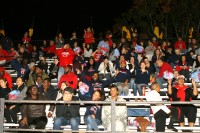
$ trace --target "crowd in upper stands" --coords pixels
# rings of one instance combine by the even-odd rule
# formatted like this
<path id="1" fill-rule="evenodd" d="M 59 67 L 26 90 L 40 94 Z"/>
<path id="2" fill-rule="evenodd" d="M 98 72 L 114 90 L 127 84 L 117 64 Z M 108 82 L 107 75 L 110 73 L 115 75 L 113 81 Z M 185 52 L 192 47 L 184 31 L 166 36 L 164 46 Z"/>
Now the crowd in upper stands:
<path id="1" fill-rule="evenodd" d="M 165 40 L 158 41 L 156 37 L 151 38 L 146 41 L 139 38 L 136 32 L 132 33 L 132 40 L 128 40 L 123 36 L 120 41 L 116 41 L 112 38 L 113 34 L 110 30 L 100 40 L 95 39 L 92 29 L 88 26 L 83 35 L 84 41 L 80 41 L 75 32 L 72 33 L 72 37 L 66 40 L 60 32 L 53 40 L 44 40 L 41 46 L 32 43 L 27 31 L 22 38 L 21 43 L 17 44 L 17 47 L 10 41 L 6 43 L 4 35 L 1 35 L 0 50 L 0 98 L 4 98 L 10 100 L 14 99 L 37 100 L 52 100 L 71 101 L 86 100 L 99 101 L 103 100 L 108 101 L 112 99 L 118 101 L 124 101 L 126 100 L 118 96 L 139 95 L 144 95 L 144 89 L 148 88 L 150 83 L 157 82 L 161 89 L 164 89 L 163 84 L 168 82 L 168 90 L 166 94 L 175 101 L 190 101 L 197 98 L 198 93 L 195 82 L 190 77 L 191 71 L 199 70 L 200 66 L 200 48 L 197 42 L 196 38 L 189 38 L 187 43 L 180 37 L 173 43 L 169 41 Z M 67 104 L 51 105 L 46 116 L 44 105 L 28 104 L 6 104 L 5 109 L 5 118 L 8 123 L 12 122 L 17 124 L 17 113 L 22 112 L 22 119 L 19 123 L 21 128 L 29 128 L 29 125 L 35 124 L 37 129 L 44 129 L 47 122 L 47 117 L 55 117 L 54 122 L 53 129 L 60 130 L 62 125 L 70 124 L 73 130 L 78 130 L 78 126 L 80 122 L 80 116 L 79 111 L 80 105 L 76 104 Z M 88 130 L 99 130 L 98 125 L 102 125 L 111 131 L 111 110 L 109 106 L 98 104 L 88 105 L 85 115 L 84 120 Z M 116 110 L 116 129 L 119 131 L 125 131 L 127 126 L 127 107 L 122 105 L 117 105 Z M 175 105 L 182 111 L 181 120 L 179 122 L 181 126 L 184 126 L 184 115 L 189 118 L 189 126 L 193 126 L 196 118 L 196 107 L 192 105 L 186 107 L 182 105 Z M 10 65 L 17 73 L 17 79 L 12 78 L 5 68 Z M 173 73 L 174 77 L 172 81 L 163 77 L 165 72 Z M 57 89 L 51 85 L 51 79 L 57 79 Z M 110 87 L 110 97 L 106 96 L 104 88 Z M 186 87 L 183 82 L 192 82 L 193 88 Z M 13 91 L 20 94 L 15 97 L 10 96 Z M 54 59 L 52 63 L 48 64 L 47 58 Z M 184 81 L 179 81 L 181 79 L 178 75 L 182 76 Z M 134 89 L 131 95 L 129 89 Z M 187 110 L 193 110 L 189 114 Z"/>

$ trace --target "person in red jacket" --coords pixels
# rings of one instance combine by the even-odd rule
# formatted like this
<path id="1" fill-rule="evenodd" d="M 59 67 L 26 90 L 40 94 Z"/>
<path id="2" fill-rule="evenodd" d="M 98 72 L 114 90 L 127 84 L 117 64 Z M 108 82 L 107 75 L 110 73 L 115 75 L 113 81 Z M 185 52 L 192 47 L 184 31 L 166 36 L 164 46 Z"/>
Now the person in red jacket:
<path id="1" fill-rule="evenodd" d="M 8 86 L 8 88 L 12 89 L 13 85 L 12 83 L 12 79 L 10 75 L 11 74 L 9 74 L 6 72 L 4 67 L 0 67 L 0 78 L 5 78 L 7 82 Z"/>
<path id="2" fill-rule="evenodd" d="M 155 64 L 159 67 L 159 71 L 158 75 L 151 81 L 155 81 L 156 79 L 156 82 L 161 86 L 161 90 L 163 87 L 163 83 L 166 83 L 168 81 L 165 81 L 163 77 L 165 71 L 166 72 L 167 71 L 173 73 L 173 71 L 174 71 L 172 67 L 169 63 L 165 62 L 161 59 L 157 59 L 155 63 L 157 63 Z"/>
<path id="3" fill-rule="evenodd" d="M 65 68 L 65 74 L 62 75 L 60 79 L 58 84 L 58 88 L 62 87 L 61 86 L 61 84 L 64 80 L 67 84 L 69 88 L 70 87 L 73 89 L 77 89 L 78 82 L 78 78 L 76 74 L 73 72 L 72 71 L 72 66 L 71 65 L 67 65 Z"/>
<path id="4" fill-rule="evenodd" d="M 50 46 L 46 48 L 43 48 L 42 46 L 42 51 L 43 51 L 45 56 L 51 58 L 56 55 L 56 46 L 53 40 L 50 40 Z"/>
<path id="5" fill-rule="evenodd" d="M 182 51 L 180 52 L 186 54 L 187 50 L 186 44 L 182 39 L 180 36 L 178 39 L 179 40 L 175 42 L 174 46 L 175 50 L 178 49 L 179 49 Z"/>
<path id="6" fill-rule="evenodd" d="M 64 73 L 64 68 L 68 65 L 73 65 L 73 62 L 75 54 L 73 50 L 70 48 L 70 44 L 69 43 L 65 43 L 63 47 L 63 48 L 57 50 L 57 56 L 59 60 L 59 65 L 58 76 L 57 80 L 58 78 L 58 84 L 60 79 L 60 78 Z"/>
<path id="7" fill-rule="evenodd" d="M 10 60 L 8 52 L 2 48 L 2 46 L 0 43 L 0 65 L 2 65 L 6 63 L 6 62 Z"/>

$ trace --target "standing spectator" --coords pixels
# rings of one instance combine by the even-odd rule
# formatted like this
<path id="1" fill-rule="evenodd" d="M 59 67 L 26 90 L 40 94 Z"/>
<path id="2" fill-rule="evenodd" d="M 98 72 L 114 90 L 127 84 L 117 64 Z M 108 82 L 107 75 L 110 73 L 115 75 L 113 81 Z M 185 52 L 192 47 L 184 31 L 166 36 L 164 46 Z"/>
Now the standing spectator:
<path id="1" fill-rule="evenodd" d="M 185 85 L 184 86 L 185 80 L 184 82 L 185 77 L 183 75 L 179 75 L 177 78 L 177 85 L 173 86 L 172 85 L 172 80 L 168 80 L 168 88 L 167 92 L 169 97 L 171 101 L 181 101 L 179 102 L 188 101 L 192 101 L 192 100 L 197 98 L 198 94 L 198 90 L 196 84 L 194 80 L 192 80 L 192 88 Z M 175 104 L 170 106 L 174 107 L 178 107 L 180 110 L 180 116 L 178 120 L 180 126 L 183 127 L 185 126 L 184 117 L 187 117 L 188 119 L 189 127 L 193 127 L 195 126 L 195 122 L 197 113 L 197 107 L 195 105 L 191 104 Z"/>
<path id="2" fill-rule="evenodd" d="M 59 59 L 59 65 L 58 76 L 57 80 L 58 78 L 58 84 L 60 79 L 60 78 L 64 73 L 64 68 L 68 65 L 73 65 L 74 55 L 75 57 L 74 51 L 70 48 L 70 44 L 69 43 L 65 43 L 65 46 L 64 44 L 63 48 L 57 50 L 57 55 Z"/>
<path id="3" fill-rule="evenodd" d="M 117 104 L 115 107 L 115 130 L 118 131 L 125 131 L 127 126 L 127 109 L 126 105 L 121 105 Z M 103 105 L 102 110 L 102 123 L 105 128 L 107 128 L 108 131 L 111 131 L 112 120 L 111 119 L 111 106 L 109 105 Z M 119 92 L 117 87 L 116 85 L 112 85 L 108 88 L 110 88 L 110 96 L 112 97 L 108 97 L 105 101 L 113 101 L 111 100 L 118 101 L 126 101 L 126 100 L 118 96 Z"/>
<path id="4" fill-rule="evenodd" d="M 91 27 L 87 27 L 86 31 L 84 28 L 84 36 L 83 34 L 84 41 L 86 45 L 91 45 L 91 48 L 94 49 L 94 45 L 93 47 L 94 41 L 94 35 L 92 30 Z"/>
<path id="5" fill-rule="evenodd" d="M 47 119 L 45 111 L 46 105 L 47 104 L 41 104 L 34 103 L 30 104 L 22 104 L 20 108 L 22 116 L 22 119 L 20 120 L 19 127 L 22 128 L 29 128 L 29 126 L 34 125 L 35 125 L 35 129 L 45 129 L 47 123 Z M 42 100 L 46 100 L 46 99 L 44 95 L 39 93 L 37 87 L 34 85 L 30 86 L 29 85 L 27 92 L 27 97 L 24 98 L 24 100 L 35 100 L 33 101 Z"/>
<path id="6" fill-rule="evenodd" d="M 79 104 L 68 103 L 66 104 L 57 104 L 56 107 L 56 116 L 54 120 L 53 129 L 56 130 L 61 130 L 61 126 L 67 125 L 71 125 L 71 129 L 76 131 L 78 130 L 78 126 L 80 122 L 80 116 L 79 112 L 80 106 Z M 74 101 L 78 101 L 79 99 L 78 97 L 74 96 L 73 95 L 74 92 L 72 88 L 68 87 L 64 90 L 63 95 L 64 96 L 57 101 L 63 101 L 67 102 Z"/>
<path id="7" fill-rule="evenodd" d="M 158 104 L 156 105 L 151 105 L 151 108 L 153 112 L 156 124 L 156 132 L 165 132 L 165 131 L 166 117 L 167 119 L 169 112 L 170 114 L 170 111 L 166 105 Z M 150 87 L 151 89 L 151 91 L 147 94 L 146 99 L 148 101 L 155 101 L 157 102 L 162 101 L 162 98 L 159 93 L 160 91 L 160 87 L 158 83 L 157 82 L 153 82 L 155 83 L 152 83 Z"/>

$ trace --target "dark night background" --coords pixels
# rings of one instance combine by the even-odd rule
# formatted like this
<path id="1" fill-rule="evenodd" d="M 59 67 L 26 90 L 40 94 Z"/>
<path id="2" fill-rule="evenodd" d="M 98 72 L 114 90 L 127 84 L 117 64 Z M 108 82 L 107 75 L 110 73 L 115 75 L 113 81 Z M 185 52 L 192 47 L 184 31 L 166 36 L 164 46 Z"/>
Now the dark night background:
<path id="1" fill-rule="evenodd" d="M 18 0 L 14 1 L 9 0 L 2 2 L 3 6 L 0 13 L 0 18 L 4 20 L 4 27 L 6 35 L 10 37 L 14 40 L 19 40 L 23 37 L 24 32 L 28 30 L 32 22 L 32 18 L 34 17 L 34 31 L 32 39 L 47 39 L 54 38 L 59 24 L 61 34 L 63 32 L 63 37 L 67 39 L 71 37 L 72 31 L 77 31 L 78 36 L 82 37 L 83 33 L 83 29 L 91 25 L 91 21 L 95 32 L 95 36 L 98 36 L 101 31 L 105 31 L 107 29 L 112 30 L 113 23 L 115 18 L 120 16 L 124 12 L 125 12 L 130 8 L 132 4 L 132 0 L 119 1 L 117 0 L 102 0 L 98 1 L 92 0 L 60 0 L 54 1 L 56 0 L 47 1 L 43 0 L 39 1 L 33 0 Z"/>

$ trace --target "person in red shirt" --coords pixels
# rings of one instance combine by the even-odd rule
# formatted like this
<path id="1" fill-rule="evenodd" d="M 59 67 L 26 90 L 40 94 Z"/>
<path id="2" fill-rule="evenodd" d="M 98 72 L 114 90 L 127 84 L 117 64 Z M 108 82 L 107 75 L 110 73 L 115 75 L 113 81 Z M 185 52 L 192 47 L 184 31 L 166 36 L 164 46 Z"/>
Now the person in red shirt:
<path id="1" fill-rule="evenodd" d="M 69 43 L 65 43 L 65 46 L 64 44 L 63 48 L 57 50 L 57 56 L 59 59 L 59 63 L 58 78 L 58 83 L 60 79 L 60 78 L 64 73 L 64 68 L 68 65 L 73 65 L 73 62 L 75 54 L 73 50 L 70 48 L 70 44 Z"/>
<path id="2" fill-rule="evenodd" d="M 166 72 L 167 71 L 173 73 L 173 69 L 171 65 L 169 63 L 165 62 L 161 59 L 157 59 L 155 63 L 157 63 L 155 64 L 159 67 L 159 71 L 158 75 L 151 81 L 155 81 L 156 79 L 156 81 L 161 87 L 162 89 L 163 87 L 163 83 L 166 83 L 168 81 L 165 81 L 163 77 L 165 71 Z"/>
<path id="3" fill-rule="evenodd" d="M 25 32 L 25 33 L 22 39 L 23 44 L 25 44 L 30 43 L 31 39 L 28 34 L 28 32 Z"/>
<path id="4" fill-rule="evenodd" d="M 44 52 L 45 56 L 51 58 L 56 55 L 56 46 L 53 40 L 50 40 L 50 46 L 46 47 L 48 48 L 43 48 L 42 46 L 42 51 Z"/>
<path id="5" fill-rule="evenodd" d="M 186 54 L 187 50 L 186 44 L 182 39 L 180 36 L 178 39 L 179 40 L 175 42 L 174 46 L 175 50 L 178 49 L 179 49 L 182 51 L 180 52 Z"/>
<path id="6" fill-rule="evenodd" d="M 94 35 L 90 27 L 88 27 L 87 30 L 84 30 L 84 36 L 83 34 L 84 41 L 86 45 L 91 45 L 92 48 L 93 46 L 92 45 L 94 42 Z"/>
<path id="7" fill-rule="evenodd" d="M 12 89 L 13 85 L 12 83 L 12 79 L 10 75 L 11 74 L 9 74 L 6 72 L 4 67 L 0 67 L 0 78 L 5 78 L 7 82 L 8 86 L 8 88 Z"/>
<path id="8" fill-rule="evenodd" d="M 70 87 L 73 89 L 77 89 L 78 82 L 78 78 L 76 74 L 73 72 L 72 71 L 72 66 L 70 65 L 68 65 L 66 66 L 64 72 L 65 70 L 65 74 L 62 75 L 60 79 L 58 85 L 59 90 L 61 86 L 61 84 L 64 80 L 67 84 L 69 88 Z"/>
<path id="9" fill-rule="evenodd" d="M 7 63 L 5 62 L 8 61 L 10 60 L 8 52 L 2 48 L 2 45 L 0 43 L 0 65 L 3 64 Z"/>

